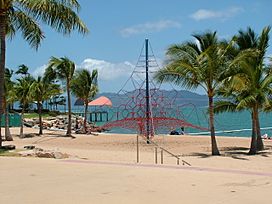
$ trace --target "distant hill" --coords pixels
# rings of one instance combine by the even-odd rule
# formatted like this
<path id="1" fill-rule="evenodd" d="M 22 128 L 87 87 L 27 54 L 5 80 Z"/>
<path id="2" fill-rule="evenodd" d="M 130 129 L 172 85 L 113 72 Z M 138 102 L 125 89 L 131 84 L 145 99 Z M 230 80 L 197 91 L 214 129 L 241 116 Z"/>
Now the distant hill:
<path id="1" fill-rule="evenodd" d="M 174 101 L 177 106 L 177 104 L 179 105 L 191 103 L 192 104 L 199 107 L 203 107 L 208 105 L 208 100 L 206 95 L 202 95 L 188 91 L 184 90 L 177 91 L 175 90 L 161 90 L 161 93 L 164 97 Z M 101 93 L 97 95 L 97 97 L 101 96 L 105 96 L 109 98 L 112 102 L 115 107 L 125 103 L 126 98 L 127 98 L 132 95 L 137 96 L 137 94 L 140 94 L 136 91 L 132 91 L 125 94 L 107 93 Z"/>

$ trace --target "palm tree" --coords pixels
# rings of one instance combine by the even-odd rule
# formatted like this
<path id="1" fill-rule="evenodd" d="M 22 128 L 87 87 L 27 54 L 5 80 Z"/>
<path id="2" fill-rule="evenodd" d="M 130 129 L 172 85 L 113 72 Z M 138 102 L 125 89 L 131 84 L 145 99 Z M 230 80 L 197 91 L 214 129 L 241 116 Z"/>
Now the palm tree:
<path id="1" fill-rule="evenodd" d="M 264 146 L 261 137 L 259 117 L 259 109 L 263 107 L 264 103 L 267 103 L 267 93 L 269 93 L 269 88 L 271 81 L 271 76 L 266 74 L 266 69 L 264 63 L 265 58 L 267 50 L 269 46 L 269 33 L 272 27 L 268 26 L 263 28 L 260 37 L 249 27 L 246 31 L 240 30 L 237 36 L 237 43 L 239 50 L 252 49 L 257 49 L 257 56 L 251 59 L 249 68 L 250 72 L 246 71 L 245 74 L 247 75 L 248 81 L 252 84 L 247 88 L 250 88 L 250 94 L 252 98 L 256 103 L 251 106 L 256 106 L 252 110 L 252 117 L 256 120 L 257 150 L 263 150 Z M 255 152 L 252 148 L 251 152 L 253 153 Z"/>
<path id="2" fill-rule="evenodd" d="M 66 82 L 66 88 L 68 103 L 68 125 L 66 135 L 68 136 L 72 136 L 71 133 L 71 97 L 70 90 L 72 78 L 74 74 L 75 70 L 75 66 L 74 62 L 73 62 L 66 57 L 59 58 L 53 57 L 51 57 L 48 67 L 46 68 L 45 75 L 47 79 L 53 80 L 52 76 L 53 77 L 55 77 Z"/>
<path id="3" fill-rule="evenodd" d="M 9 104 L 14 101 L 14 83 L 11 79 L 11 78 L 13 74 L 13 70 L 6 68 L 5 71 L 5 84 L 4 88 L 5 88 L 4 102 L 5 120 L 5 140 L 8 141 L 13 141 L 13 139 L 10 133 L 9 124 Z"/>
<path id="4" fill-rule="evenodd" d="M 98 92 L 97 79 L 98 75 L 98 71 L 97 70 L 93 70 L 91 74 L 87 69 L 83 69 L 78 71 L 77 71 L 72 81 L 71 85 L 71 89 L 74 94 L 74 95 L 83 100 L 85 105 L 84 118 L 84 123 L 83 128 L 84 126 L 84 132 L 86 132 L 87 128 L 86 126 L 87 116 L 88 105 L 89 101 L 93 99 L 97 93 Z"/>
<path id="5" fill-rule="evenodd" d="M 52 1 L 22 0 L 0 0 L 0 70 L 0 123 L 3 110 L 4 82 L 4 76 L 6 52 L 6 37 L 13 37 L 17 30 L 21 32 L 24 39 L 33 47 L 37 49 L 44 38 L 44 35 L 41 29 L 39 22 L 45 23 L 53 28 L 57 31 L 64 34 L 70 34 L 74 30 L 78 30 L 79 32 L 84 34 L 88 32 L 86 25 L 80 19 L 77 14 L 80 8 L 80 5 L 77 0 L 56 0 Z M 2 144 L 2 140 L 0 139 L 0 147 Z M 1 130 L 0 132 L 0 137 L 1 139 Z"/>
<path id="6" fill-rule="evenodd" d="M 30 76 L 28 76 L 20 79 L 17 79 L 18 83 L 15 84 L 15 91 L 17 98 L 17 99 L 20 103 L 22 108 L 21 115 L 21 124 L 20 133 L 20 137 L 21 137 L 25 136 L 23 134 L 24 116 L 26 105 L 33 101 L 31 95 L 30 88 L 33 82 L 34 82 L 34 78 Z"/>
<path id="7" fill-rule="evenodd" d="M 250 57 L 250 55 L 242 60 L 238 57 L 234 60 L 233 65 L 225 72 L 228 73 L 224 76 L 229 82 L 227 86 L 231 89 L 233 93 L 231 93 L 236 95 L 236 103 L 238 109 L 248 109 L 251 111 L 252 127 L 252 133 L 250 149 L 249 154 L 256 154 L 257 151 L 264 149 L 263 143 L 261 137 L 260 125 L 259 116 L 259 112 L 269 105 L 269 94 L 271 94 L 272 73 L 268 72 L 268 71 L 264 64 L 265 55 L 268 47 L 269 40 L 269 36 L 270 26 L 263 28 L 261 35 L 259 37 L 250 27 L 246 31 L 240 30 L 239 33 L 234 38 L 237 51 L 238 55 L 244 52 L 252 53 Z M 230 92 L 224 96 L 228 96 L 230 95 Z"/>
<path id="8" fill-rule="evenodd" d="M 209 122 L 211 138 L 212 155 L 220 155 L 215 137 L 214 116 L 214 97 L 221 82 L 220 82 L 219 78 L 226 67 L 228 60 L 226 54 L 226 43 L 221 42 L 218 40 L 216 32 L 208 32 L 198 35 L 193 35 L 195 42 L 187 42 L 180 44 L 173 45 L 169 47 L 166 54 L 168 58 L 166 62 L 166 66 L 157 72 L 155 76 L 155 79 L 160 82 L 169 82 L 186 87 L 188 89 L 194 89 L 200 86 L 206 91 L 208 97 L 209 111 Z"/>
<path id="9" fill-rule="evenodd" d="M 53 84 L 47 81 L 46 80 L 46 79 L 39 76 L 38 78 L 34 80 L 30 87 L 30 93 L 32 100 L 33 100 L 37 103 L 37 107 L 39 116 L 39 135 L 42 135 L 43 126 L 42 125 L 42 117 L 43 101 L 44 101 L 55 95 L 60 94 L 61 91 L 59 85 L 57 84 Z"/>
<path id="10" fill-rule="evenodd" d="M 24 76 L 25 77 L 28 75 L 30 75 L 28 71 L 29 71 L 29 70 L 28 66 L 27 66 L 23 64 L 19 65 L 19 66 L 18 70 L 14 73 L 16 74 L 20 74 Z"/>

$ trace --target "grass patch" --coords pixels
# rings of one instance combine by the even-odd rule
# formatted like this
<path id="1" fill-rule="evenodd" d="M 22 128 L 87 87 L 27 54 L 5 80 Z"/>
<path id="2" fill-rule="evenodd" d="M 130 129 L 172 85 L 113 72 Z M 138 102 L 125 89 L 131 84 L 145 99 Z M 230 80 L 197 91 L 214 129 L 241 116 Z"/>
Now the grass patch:
<path id="1" fill-rule="evenodd" d="M 15 150 L 12 151 L 4 150 L 0 148 L 0 156 L 16 157 L 20 156 L 19 155 L 18 151 L 13 151 Z"/>
<path id="2" fill-rule="evenodd" d="M 63 113 L 61 113 L 58 111 L 49 111 L 51 112 L 42 113 L 42 118 L 55 117 L 59 115 L 63 115 Z M 26 113 L 24 114 L 24 118 L 30 119 L 35 118 L 39 118 L 39 114 L 34 112 L 32 113 Z"/>

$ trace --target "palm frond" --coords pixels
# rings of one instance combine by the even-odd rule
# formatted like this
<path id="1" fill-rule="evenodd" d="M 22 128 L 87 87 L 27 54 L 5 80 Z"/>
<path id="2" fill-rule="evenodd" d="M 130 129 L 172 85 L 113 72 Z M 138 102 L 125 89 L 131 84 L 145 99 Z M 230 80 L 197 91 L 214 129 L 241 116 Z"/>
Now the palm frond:
<path id="1" fill-rule="evenodd" d="M 235 112 L 239 111 L 237 109 L 237 103 L 236 103 L 229 101 L 225 100 L 227 101 L 219 100 L 221 101 L 215 101 L 214 104 L 214 112 L 216 113 L 231 112 Z"/>
<path id="2" fill-rule="evenodd" d="M 13 13 L 10 17 L 11 22 L 10 29 L 19 30 L 22 32 L 22 35 L 25 40 L 33 47 L 37 49 L 44 37 L 43 33 L 38 23 L 32 18 L 28 15 L 22 11 L 18 10 L 17 10 L 13 12 Z"/>
<path id="3" fill-rule="evenodd" d="M 20 3 L 24 10 L 30 15 L 37 20 L 40 20 L 60 32 L 64 34 L 70 34 L 74 30 L 78 30 L 78 32 L 85 34 L 89 32 L 87 26 L 83 22 L 78 16 L 74 9 L 78 10 L 79 6 L 78 1 L 74 0 L 49 0 L 51 1 L 43 0 L 21 0 Z"/>

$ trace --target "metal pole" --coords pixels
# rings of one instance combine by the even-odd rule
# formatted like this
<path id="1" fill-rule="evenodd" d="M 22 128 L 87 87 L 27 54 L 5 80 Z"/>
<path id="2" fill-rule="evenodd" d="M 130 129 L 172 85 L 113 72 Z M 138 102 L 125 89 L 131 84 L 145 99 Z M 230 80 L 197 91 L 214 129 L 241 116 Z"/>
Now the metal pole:
<path id="1" fill-rule="evenodd" d="M 163 164 L 163 150 L 161 148 L 161 164 Z"/>
<path id="2" fill-rule="evenodd" d="M 157 147 L 155 147 L 155 164 L 159 163 L 158 162 L 157 157 Z"/>
<path id="3" fill-rule="evenodd" d="M 146 54 L 145 52 L 146 57 L 146 61 L 145 59 L 146 65 L 146 132 L 147 144 L 149 144 L 150 127 L 150 114 L 149 97 L 149 70 L 148 53 L 148 39 L 145 39 L 145 46 L 146 50 L 145 48 Z"/>
<path id="4" fill-rule="evenodd" d="M 137 145 L 137 163 L 139 163 L 139 135 L 137 133 L 137 143 L 136 141 Z"/>

